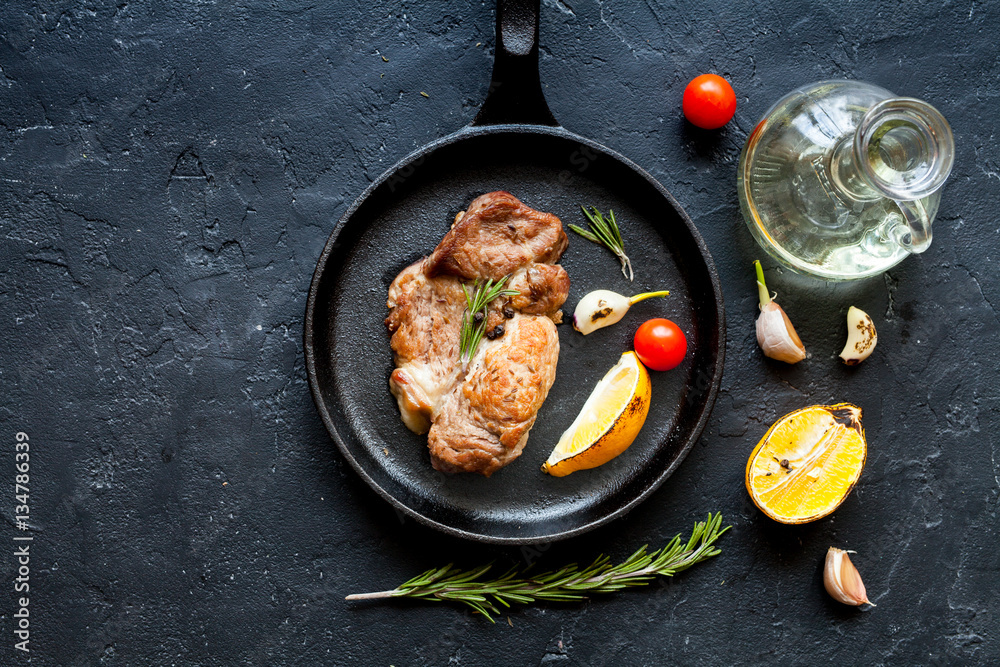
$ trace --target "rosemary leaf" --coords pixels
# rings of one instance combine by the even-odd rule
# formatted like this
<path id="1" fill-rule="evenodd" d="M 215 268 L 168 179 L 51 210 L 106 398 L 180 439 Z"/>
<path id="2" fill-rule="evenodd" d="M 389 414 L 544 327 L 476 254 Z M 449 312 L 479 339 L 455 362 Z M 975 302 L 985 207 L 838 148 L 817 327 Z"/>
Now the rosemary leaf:
<path id="1" fill-rule="evenodd" d="M 570 229 L 586 239 L 605 247 L 617 256 L 621 264 L 622 274 L 631 281 L 635 279 L 630 259 L 625 252 L 623 240 L 613 211 L 609 210 L 607 218 L 594 206 L 589 212 L 586 207 L 580 206 L 589 222 L 589 230 L 570 223 Z"/>
<path id="2" fill-rule="evenodd" d="M 471 291 L 463 282 L 462 287 L 466 301 L 466 307 L 462 316 L 460 335 L 460 361 L 467 364 L 474 356 L 486 330 L 486 317 L 488 309 L 490 303 L 497 298 L 519 294 L 519 290 L 506 290 L 502 288 L 510 276 L 506 276 L 495 282 L 491 279 L 481 282 L 478 278 L 474 281 Z M 482 320 L 477 324 L 474 317 L 478 313 L 482 314 Z"/>
<path id="3" fill-rule="evenodd" d="M 579 226 L 574 224 L 569 224 L 570 229 L 587 239 L 595 243 L 602 244 L 602 240 L 589 231 Z"/>
<path id="4" fill-rule="evenodd" d="M 560 602 L 584 600 L 588 594 L 616 592 L 628 587 L 648 585 L 659 576 L 669 576 L 722 553 L 713 545 L 731 526 L 722 527 L 721 513 L 709 514 L 706 521 L 696 522 L 689 540 L 684 544 L 679 534 L 660 549 L 649 552 L 645 545 L 616 566 L 604 555 L 599 556 L 587 567 L 582 569 L 576 564 L 536 575 L 513 568 L 498 578 L 490 579 L 486 576 L 493 564 L 465 571 L 454 568 L 452 564 L 429 570 L 390 591 L 348 595 L 347 600 L 380 599 L 394 597 L 407 597 L 437 602 L 446 601 L 464 604 L 493 622 L 493 617 L 512 604 L 529 604 L 539 601 Z"/>

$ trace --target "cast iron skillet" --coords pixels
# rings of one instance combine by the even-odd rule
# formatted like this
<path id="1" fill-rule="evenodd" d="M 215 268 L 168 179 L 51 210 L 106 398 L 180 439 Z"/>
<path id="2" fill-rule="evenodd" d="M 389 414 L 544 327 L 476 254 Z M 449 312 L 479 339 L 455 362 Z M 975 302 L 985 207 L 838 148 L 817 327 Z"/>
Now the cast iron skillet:
<path id="1" fill-rule="evenodd" d="M 725 337 L 722 294 L 712 260 L 695 226 L 671 195 L 644 170 L 617 153 L 559 127 L 546 105 L 537 73 L 539 0 L 498 0 L 494 72 L 488 96 L 472 124 L 409 155 L 374 182 L 338 221 L 320 258 L 311 284 L 304 324 L 305 358 L 313 397 L 329 433 L 353 468 L 377 493 L 407 515 L 447 533 L 483 542 L 520 544 L 550 541 L 580 534 L 626 513 L 647 497 L 678 467 L 705 425 L 721 379 Z M 478 194 L 505 189 L 532 207 L 559 215 L 565 223 L 584 223 L 579 204 L 615 210 L 637 277 L 629 284 L 611 253 L 571 233 L 570 244 L 561 262 L 573 282 L 564 310 L 571 315 L 578 299 L 593 289 L 604 288 L 627 294 L 666 288 L 671 296 L 636 304 L 623 322 L 584 337 L 566 324 L 559 327 L 561 349 L 556 379 L 520 458 L 488 479 L 473 474 L 446 475 L 431 468 L 425 438 L 406 430 L 387 385 L 393 366 L 385 320 L 387 287 L 399 271 L 434 248 L 456 215 Z M 688 356 L 678 369 L 653 375 L 653 404 L 640 436 L 624 454 L 602 467 L 561 478 L 547 476 L 538 469 L 598 381 L 628 348 L 638 323 L 658 315 L 675 320 L 688 335 Z"/>

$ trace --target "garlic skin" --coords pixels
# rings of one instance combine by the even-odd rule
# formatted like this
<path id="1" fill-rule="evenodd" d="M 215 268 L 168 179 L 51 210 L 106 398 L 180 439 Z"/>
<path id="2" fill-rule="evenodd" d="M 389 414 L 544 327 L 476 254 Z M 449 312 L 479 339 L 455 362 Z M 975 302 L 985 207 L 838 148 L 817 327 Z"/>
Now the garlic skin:
<path id="1" fill-rule="evenodd" d="M 597 290 L 589 293 L 580 300 L 575 309 L 573 319 L 573 328 L 585 335 L 596 330 L 616 323 L 622 319 L 629 309 L 631 305 L 648 298 L 669 295 L 669 291 L 648 292 L 629 297 L 607 290 Z"/>
<path id="2" fill-rule="evenodd" d="M 844 348 L 839 356 L 846 365 L 856 365 L 867 358 L 874 349 L 877 343 L 877 332 L 870 316 L 859 308 L 851 306 L 847 314 L 848 337 Z"/>
<path id="3" fill-rule="evenodd" d="M 824 576 L 824 585 L 828 593 L 837 601 L 850 606 L 858 606 L 866 604 L 876 606 L 868 600 L 865 587 L 857 570 L 848 556 L 849 552 L 831 546 L 828 551 L 825 563 Z"/>
<path id="4" fill-rule="evenodd" d="M 765 356 L 791 364 L 796 363 L 806 358 L 806 350 L 794 327 L 781 307 L 773 300 L 760 307 L 761 312 L 756 322 L 756 333 L 758 343 Z"/>

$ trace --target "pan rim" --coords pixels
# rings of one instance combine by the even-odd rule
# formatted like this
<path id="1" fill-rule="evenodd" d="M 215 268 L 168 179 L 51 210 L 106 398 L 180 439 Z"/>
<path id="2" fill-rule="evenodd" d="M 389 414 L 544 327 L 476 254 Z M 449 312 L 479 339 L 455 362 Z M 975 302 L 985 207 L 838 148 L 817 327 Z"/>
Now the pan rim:
<path id="1" fill-rule="evenodd" d="M 314 402 L 326 430 L 346 460 L 365 483 L 393 507 L 421 523 L 449 535 L 477 542 L 514 546 L 558 541 L 580 535 L 628 514 L 657 490 L 677 469 L 701 436 L 714 406 L 722 379 L 726 346 L 726 326 L 722 289 L 714 261 L 703 238 L 691 218 L 667 189 L 647 171 L 623 155 L 599 143 L 558 126 L 510 124 L 468 126 L 424 145 L 393 164 L 366 188 L 336 222 L 319 257 L 310 283 L 303 325 L 303 340 L 307 377 Z M 339 236 L 346 225 L 370 195 L 401 170 L 440 148 L 474 137 L 501 133 L 544 134 L 579 143 L 619 162 L 649 183 L 678 213 L 700 253 L 710 279 L 715 305 L 718 336 L 711 379 L 698 418 L 678 455 L 640 493 L 612 512 L 576 527 L 538 536 L 499 536 L 457 528 L 431 518 L 402 502 L 378 483 L 364 468 L 352 453 L 336 427 L 326 406 L 318 378 L 314 334 L 316 304 L 322 278 Z"/>

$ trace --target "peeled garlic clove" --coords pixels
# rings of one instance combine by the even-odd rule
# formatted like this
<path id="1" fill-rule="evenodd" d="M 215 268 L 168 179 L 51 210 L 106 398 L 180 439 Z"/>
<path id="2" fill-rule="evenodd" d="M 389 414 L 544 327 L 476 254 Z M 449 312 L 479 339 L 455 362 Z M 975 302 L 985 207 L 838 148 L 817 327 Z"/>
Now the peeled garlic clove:
<path id="1" fill-rule="evenodd" d="M 577 305 L 573 318 L 574 329 L 586 335 L 596 330 L 616 323 L 622 319 L 632 304 L 648 298 L 668 295 L 669 291 L 648 292 L 629 297 L 607 290 L 596 290 L 583 297 Z"/>
<path id="2" fill-rule="evenodd" d="M 847 605 L 858 606 L 865 604 L 875 605 L 868 600 L 866 590 L 858 572 L 848 556 L 848 552 L 831 546 L 828 551 L 825 563 L 824 578 L 824 585 L 828 593 L 837 601 Z"/>
<path id="3" fill-rule="evenodd" d="M 586 335 L 597 329 L 613 324 L 621 320 L 631 305 L 628 297 L 619 294 L 608 290 L 596 290 L 584 296 L 577 305 L 574 312 L 573 323 L 574 329 Z"/>
<path id="4" fill-rule="evenodd" d="M 760 308 L 761 312 L 756 322 L 756 331 L 758 343 L 765 356 L 791 364 L 797 363 L 806 357 L 806 351 L 802 342 L 789 319 L 781 307 L 775 301 L 770 301 Z"/>
<path id="5" fill-rule="evenodd" d="M 861 309 L 851 306 L 847 314 L 848 338 L 844 348 L 839 357 L 848 365 L 856 365 L 868 357 L 874 349 L 877 343 L 877 333 L 873 322 L 870 316 Z"/>

